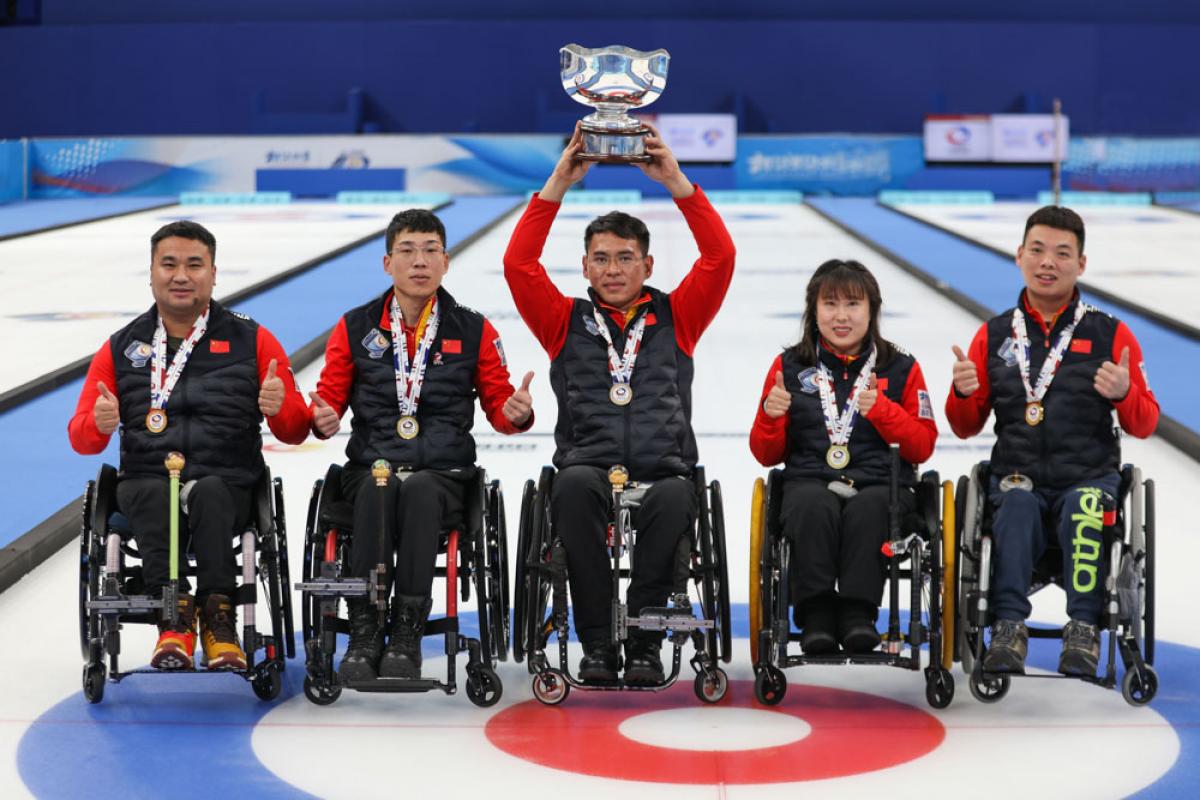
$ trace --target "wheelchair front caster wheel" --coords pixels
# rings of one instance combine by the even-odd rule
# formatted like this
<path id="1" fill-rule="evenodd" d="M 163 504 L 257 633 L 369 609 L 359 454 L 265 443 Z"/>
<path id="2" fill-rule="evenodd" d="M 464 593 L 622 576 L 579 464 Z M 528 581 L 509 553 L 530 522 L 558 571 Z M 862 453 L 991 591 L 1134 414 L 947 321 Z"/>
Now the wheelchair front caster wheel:
<path id="1" fill-rule="evenodd" d="M 953 677 L 949 671 L 940 668 L 929 670 L 926 679 L 926 699 L 930 706 L 936 709 L 942 709 L 948 707 L 954 696 L 955 686 Z"/>
<path id="2" fill-rule="evenodd" d="M 1122 680 L 1122 695 L 1128 704 L 1135 706 L 1147 705 L 1156 695 L 1158 687 L 1158 680 L 1156 672 L 1153 667 L 1144 663 L 1140 668 L 1132 669 L 1126 672 Z"/>
<path id="3" fill-rule="evenodd" d="M 786 694 L 787 683 L 783 672 L 774 666 L 768 666 L 759 670 L 755 676 L 754 689 L 756 699 L 763 705 L 776 705 L 780 703 Z"/>
<path id="4" fill-rule="evenodd" d="M 481 667 L 468 676 L 465 688 L 468 699 L 478 707 L 489 707 L 498 702 L 502 695 L 503 691 L 502 683 L 493 669 L 486 667 Z"/>
<path id="5" fill-rule="evenodd" d="M 106 667 L 101 663 L 84 665 L 82 680 L 83 693 L 89 703 L 96 704 L 101 702 L 104 694 L 106 679 Z"/>
<path id="6" fill-rule="evenodd" d="M 984 703 L 994 703 L 1000 701 L 1007 693 L 1010 687 L 1011 681 L 1009 675 L 996 675 L 984 676 L 980 662 L 975 664 L 975 668 L 972 672 L 969 679 L 969 689 L 973 697 L 977 700 Z"/>
<path id="7" fill-rule="evenodd" d="M 269 701 L 276 699 L 279 695 L 282 687 L 282 678 L 277 664 L 267 663 L 251 680 L 251 685 L 255 694 L 260 700 Z"/>
<path id="8" fill-rule="evenodd" d="M 329 705 L 336 701 L 339 697 L 342 691 L 341 687 L 336 684 L 329 687 L 322 686 L 313 681 L 311 677 L 305 677 L 303 685 L 303 690 L 307 699 L 313 703 L 319 705 Z"/>
<path id="9" fill-rule="evenodd" d="M 697 698 L 706 703 L 715 704 L 724 698 L 728 689 L 728 676 L 722 669 L 715 669 L 711 674 L 704 671 L 699 672 L 696 676 L 694 682 L 694 691 Z"/>
<path id="10" fill-rule="evenodd" d="M 564 701 L 569 694 L 570 688 L 563 675 L 557 670 L 551 669 L 537 674 L 533 677 L 532 690 L 536 699 L 546 705 L 556 705 Z"/>

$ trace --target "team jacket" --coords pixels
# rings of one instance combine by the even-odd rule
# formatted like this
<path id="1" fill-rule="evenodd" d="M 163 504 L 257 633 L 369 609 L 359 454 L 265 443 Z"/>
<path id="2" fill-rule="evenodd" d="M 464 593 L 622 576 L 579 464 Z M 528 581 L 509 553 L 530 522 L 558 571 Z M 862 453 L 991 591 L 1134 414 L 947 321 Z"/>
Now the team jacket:
<path id="1" fill-rule="evenodd" d="M 118 399 L 120 412 L 121 476 L 165 476 L 164 459 L 171 450 L 181 452 L 186 458 L 183 480 L 215 475 L 236 486 L 253 487 L 263 468 L 258 395 L 273 358 L 286 391 L 283 408 L 267 422 L 275 436 L 286 443 L 300 444 L 308 432 L 308 410 L 293 378 L 285 352 L 270 332 L 246 316 L 228 310 L 212 300 L 206 333 L 199 339 L 166 405 L 169 425 L 157 435 L 146 430 L 145 418 L 150 409 L 150 347 L 158 321 L 157 309 L 153 307 L 112 336 L 94 355 L 68 431 L 73 449 L 84 454 L 100 453 L 111 438 L 96 428 L 93 409 L 102 381 Z M 175 349 L 168 348 L 168 365 Z"/>
<path id="2" fill-rule="evenodd" d="M 438 288 L 440 325 L 431 347 L 416 416 L 421 430 L 414 439 L 401 439 L 396 428 L 400 416 L 393 359 L 390 311 L 394 295 L 391 289 L 370 302 L 347 312 L 334 329 L 327 344 L 324 368 L 316 391 L 340 415 L 352 408 L 352 433 L 345 452 L 350 462 L 367 466 L 379 458 L 413 469 L 460 469 L 474 466 L 477 452 L 471 430 L 474 423 L 474 401 L 477 394 L 490 423 L 499 432 L 509 434 L 530 428 L 533 416 L 518 430 L 502 413 L 503 404 L 513 393 L 499 335 L 482 314 L 458 304 L 447 291 Z M 416 331 L 405 328 L 410 359 L 416 354 Z"/>
<path id="3" fill-rule="evenodd" d="M 581 464 L 608 468 L 616 463 L 626 465 L 634 479 L 646 480 L 689 473 L 697 462 L 696 440 L 690 423 L 694 348 L 719 309 L 732 277 L 736 249 L 721 219 L 698 187 L 691 197 L 675 200 L 695 238 L 701 256 L 677 288 L 668 294 L 648 287 L 629 313 L 605 305 L 590 289 L 587 298 L 566 298 L 552 282 L 539 259 L 559 206 L 534 196 L 516 228 L 504 258 L 505 276 L 520 314 L 551 358 L 551 381 L 558 404 L 555 464 L 558 468 Z M 612 382 L 608 366 L 608 350 L 594 319 L 593 308 L 599 306 L 618 353 L 623 352 L 626 332 L 639 315 L 645 315 L 646 327 L 631 379 L 633 401 L 619 408 L 607 399 Z"/>
<path id="4" fill-rule="evenodd" d="M 856 420 L 849 442 L 851 460 L 844 472 L 837 472 L 825 462 L 830 443 L 815 377 L 818 368 L 800 362 L 790 349 L 777 356 L 768 372 L 750 438 L 751 451 L 763 466 L 785 463 L 785 476 L 848 480 L 859 486 L 887 483 L 890 477 L 889 445 L 899 444 L 901 458 L 912 466 L 928 460 L 933 451 L 938 433 L 921 367 L 911 355 L 897 348 L 891 362 L 876 367 L 878 398 L 870 412 Z M 845 359 L 822 347 L 818 350 L 820 359 L 831 369 L 839 411 L 843 408 L 863 364 L 863 359 Z M 762 407 L 781 370 L 785 387 L 792 397 L 789 413 L 775 419 L 768 416 Z M 899 478 L 903 485 L 912 484 L 915 470 L 902 468 Z"/>
<path id="5" fill-rule="evenodd" d="M 1124 324 L 1103 311 L 1090 307 L 1077 327 L 1044 400 L 1045 417 L 1037 427 L 1025 423 L 1026 396 L 1012 345 L 1012 308 L 981 325 L 970 346 L 968 357 L 976 366 L 981 387 L 969 397 L 960 396 L 952 386 L 946 402 L 946 413 L 953 431 L 962 439 L 979 433 L 993 408 L 996 413 L 995 431 L 997 438 L 991 457 L 992 471 L 998 474 L 1020 473 L 1029 476 L 1036 485 L 1059 489 L 1119 469 L 1119 449 L 1111 414 L 1115 407 L 1121 428 L 1140 439 L 1153 434 L 1159 417 L 1158 402 L 1148 387 L 1140 345 Z M 1030 380 L 1034 384 L 1044 361 L 1061 331 L 1074 317 L 1079 294 L 1059 312 L 1049 325 L 1028 303 L 1023 290 L 1018 302 L 1024 313 L 1030 342 Z M 1118 363 L 1123 349 L 1129 348 L 1130 388 L 1124 399 L 1114 402 L 1100 395 L 1093 386 L 1095 374 L 1105 360 Z"/>

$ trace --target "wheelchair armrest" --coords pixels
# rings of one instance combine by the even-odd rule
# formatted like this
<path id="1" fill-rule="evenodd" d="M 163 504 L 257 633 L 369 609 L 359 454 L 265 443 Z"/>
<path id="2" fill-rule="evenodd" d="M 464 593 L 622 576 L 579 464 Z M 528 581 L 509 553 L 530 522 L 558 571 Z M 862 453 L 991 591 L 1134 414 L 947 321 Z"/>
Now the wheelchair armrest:
<path id="1" fill-rule="evenodd" d="M 257 528 L 260 537 L 264 536 L 274 527 L 274 517 L 272 505 L 273 486 L 272 486 L 270 468 L 265 466 L 254 489 L 254 515 L 252 519 Z"/>
<path id="2" fill-rule="evenodd" d="M 89 522 L 93 531 L 102 536 L 108 530 L 111 517 L 118 512 L 116 489 L 118 481 L 118 473 L 116 468 L 109 464 L 102 464 L 98 472 L 93 491 L 92 518 Z"/>

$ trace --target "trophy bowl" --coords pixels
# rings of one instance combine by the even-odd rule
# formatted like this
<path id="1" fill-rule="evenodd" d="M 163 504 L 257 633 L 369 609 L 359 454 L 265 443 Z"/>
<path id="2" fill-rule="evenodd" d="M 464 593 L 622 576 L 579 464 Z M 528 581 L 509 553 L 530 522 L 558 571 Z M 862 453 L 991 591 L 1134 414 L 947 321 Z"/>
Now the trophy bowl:
<path id="1" fill-rule="evenodd" d="M 650 130 L 626 112 L 632 108 L 643 108 L 656 100 L 665 88 L 670 55 L 663 49 L 645 52 L 618 45 L 589 49 L 576 44 L 569 44 L 560 49 L 560 72 L 563 88 L 576 101 L 596 109 L 581 122 L 584 147 L 578 158 L 593 161 L 619 163 L 648 162 L 652 159 L 644 151 L 644 137 Z"/>

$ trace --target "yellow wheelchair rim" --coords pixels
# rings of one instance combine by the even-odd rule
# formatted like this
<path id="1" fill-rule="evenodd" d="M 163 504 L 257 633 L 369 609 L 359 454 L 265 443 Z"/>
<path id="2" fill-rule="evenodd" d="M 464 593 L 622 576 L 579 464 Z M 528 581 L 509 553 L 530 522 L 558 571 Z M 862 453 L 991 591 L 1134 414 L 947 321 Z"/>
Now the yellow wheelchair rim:
<path id="1" fill-rule="evenodd" d="M 952 667 L 954 655 L 957 587 L 955 577 L 957 545 L 956 536 L 956 511 L 953 481 L 944 481 L 942 485 L 943 491 L 943 529 L 942 533 L 943 555 L 943 565 L 941 595 L 942 607 L 942 652 L 941 657 L 942 667 L 948 670 Z"/>
<path id="2" fill-rule="evenodd" d="M 761 557 L 764 535 L 767 497 L 765 483 L 762 478 L 756 478 L 753 488 L 751 508 L 749 574 L 749 614 L 750 644 L 752 663 L 758 664 L 759 633 L 763 623 L 761 580 Z"/>

